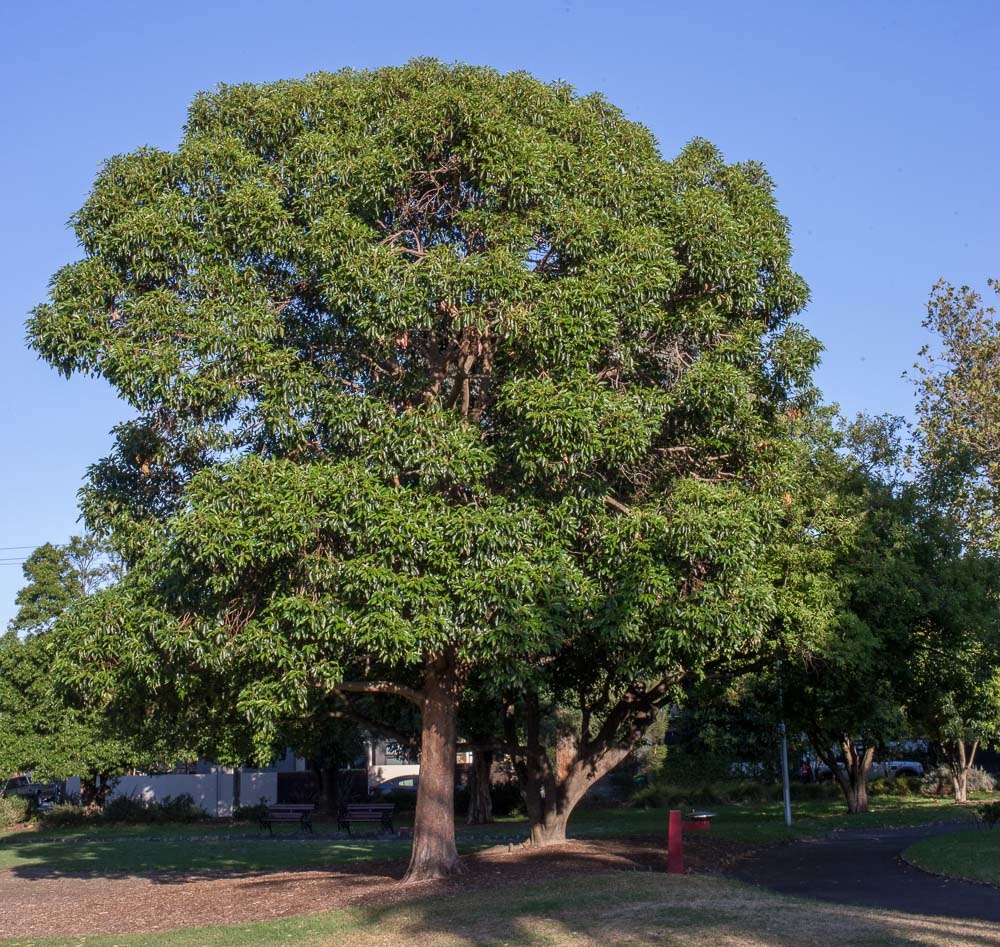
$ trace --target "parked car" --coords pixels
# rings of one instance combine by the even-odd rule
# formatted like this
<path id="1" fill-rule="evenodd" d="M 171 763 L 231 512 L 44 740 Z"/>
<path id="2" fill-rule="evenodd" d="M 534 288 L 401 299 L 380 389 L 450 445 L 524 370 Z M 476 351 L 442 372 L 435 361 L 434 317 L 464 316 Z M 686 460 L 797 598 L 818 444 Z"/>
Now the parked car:
<path id="1" fill-rule="evenodd" d="M 411 796 L 415 798 L 418 790 L 419 776 L 414 774 L 394 777 L 384 781 L 371 788 L 370 794 L 371 798 L 378 798 L 392 796 Z"/>
<path id="2" fill-rule="evenodd" d="M 924 773 L 924 768 L 921 762 L 910 760 L 875 761 L 868 770 L 868 778 L 922 777 Z M 832 779 L 832 773 L 827 765 L 819 762 L 813 770 L 815 781 Z M 838 761 L 838 768 L 843 768 L 843 764 Z"/>
<path id="3" fill-rule="evenodd" d="M 924 773 L 924 767 L 919 761 L 909 760 L 891 760 L 874 763 L 869 771 L 869 778 L 888 777 L 922 777 Z"/>
<path id="4" fill-rule="evenodd" d="M 17 796 L 28 799 L 37 808 L 44 808 L 62 801 L 64 796 L 64 783 L 46 783 L 34 782 L 29 775 L 19 775 L 8 778 L 0 788 L 0 797 Z"/>

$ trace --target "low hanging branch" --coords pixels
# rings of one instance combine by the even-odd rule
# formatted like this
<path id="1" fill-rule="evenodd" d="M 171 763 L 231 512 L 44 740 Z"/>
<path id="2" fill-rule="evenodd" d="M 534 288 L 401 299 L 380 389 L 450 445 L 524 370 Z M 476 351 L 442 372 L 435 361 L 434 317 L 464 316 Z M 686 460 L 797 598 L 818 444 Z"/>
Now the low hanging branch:
<path id="1" fill-rule="evenodd" d="M 356 681 L 354 682 L 342 682 L 333 688 L 334 693 L 347 694 L 353 693 L 386 695 L 399 697 L 422 708 L 424 701 L 424 696 L 422 692 L 412 688 L 386 681 Z"/>

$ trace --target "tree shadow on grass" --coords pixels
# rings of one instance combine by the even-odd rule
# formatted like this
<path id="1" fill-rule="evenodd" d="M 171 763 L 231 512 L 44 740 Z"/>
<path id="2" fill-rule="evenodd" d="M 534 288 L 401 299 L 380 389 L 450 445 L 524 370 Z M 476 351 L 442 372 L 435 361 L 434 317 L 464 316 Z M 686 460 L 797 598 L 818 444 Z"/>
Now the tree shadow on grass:
<path id="1" fill-rule="evenodd" d="M 299 836 L 230 838 L 138 838 L 134 837 L 65 839 L 26 838 L 19 840 L 8 837 L 0 842 L 0 871 L 8 870 L 16 877 L 32 879 L 105 876 L 110 877 L 142 876 L 158 883 L 177 884 L 198 878 L 235 877 L 271 872 L 309 871 L 331 867 L 353 872 L 363 863 L 402 859 L 409 853 L 409 842 L 401 839 L 326 839 L 303 835 Z"/>
<path id="2" fill-rule="evenodd" d="M 429 942 L 437 944 L 534 943 L 577 945 L 618 943 L 639 944 L 762 944 L 798 947 L 803 943 L 906 945 L 947 943 L 959 947 L 993 947 L 998 941 L 1000 927 L 989 922 L 913 915 L 787 899 L 720 879 L 618 874 L 551 880 L 470 899 L 464 895 L 423 899 L 415 902 L 363 907 L 361 927 L 368 934 L 345 940 L 344 944 L 378 943 L 378 932 L 390 932 L 394 942 Z"/>

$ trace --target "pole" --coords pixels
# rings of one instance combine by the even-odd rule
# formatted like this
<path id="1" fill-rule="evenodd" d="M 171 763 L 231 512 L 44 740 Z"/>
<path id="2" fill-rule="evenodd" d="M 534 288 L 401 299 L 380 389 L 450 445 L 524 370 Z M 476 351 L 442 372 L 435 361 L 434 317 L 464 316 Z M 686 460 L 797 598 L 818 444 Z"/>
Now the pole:
<path id="1" fill-rule="evenodd" d="M 668 818 L 668 873 L 683 873 L 683 829 L 682 814 L 680 810 L 670 810 Z"/>
<path id="2" fill-rule="evenodd" d="M 790 797 L 790 788 L 787 743 L 787 739 L 785 723 L 783 720 L 779 722 L 779 727 L 781 747 L 781 764 L 783 788 L 783 793 L 785 824 L 790 827 L 792 824 L 792 817 Z"/>

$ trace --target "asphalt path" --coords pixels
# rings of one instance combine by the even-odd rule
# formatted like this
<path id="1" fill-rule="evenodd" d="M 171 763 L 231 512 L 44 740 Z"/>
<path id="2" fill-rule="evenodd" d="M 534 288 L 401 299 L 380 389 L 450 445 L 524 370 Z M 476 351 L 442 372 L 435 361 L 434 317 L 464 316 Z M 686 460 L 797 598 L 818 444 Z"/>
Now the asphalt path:
<path id="1" fill-rule="evenodd" d="M 823 838 L 807 839 L 771 846 L 738 863 L 729 873 L 742 880 L 786 894 L 838 903 L 874 907 L 916 914 L 1000 922 L 1000 889 L 992 886 L 939 877 L 914 868 L 903 861 L 901 855 L 908 847 L 923 838 L 972 828 L 969 823 L 949 823 L 929 826 L 882 829 L 856 829 L 836 831 Z"/>

